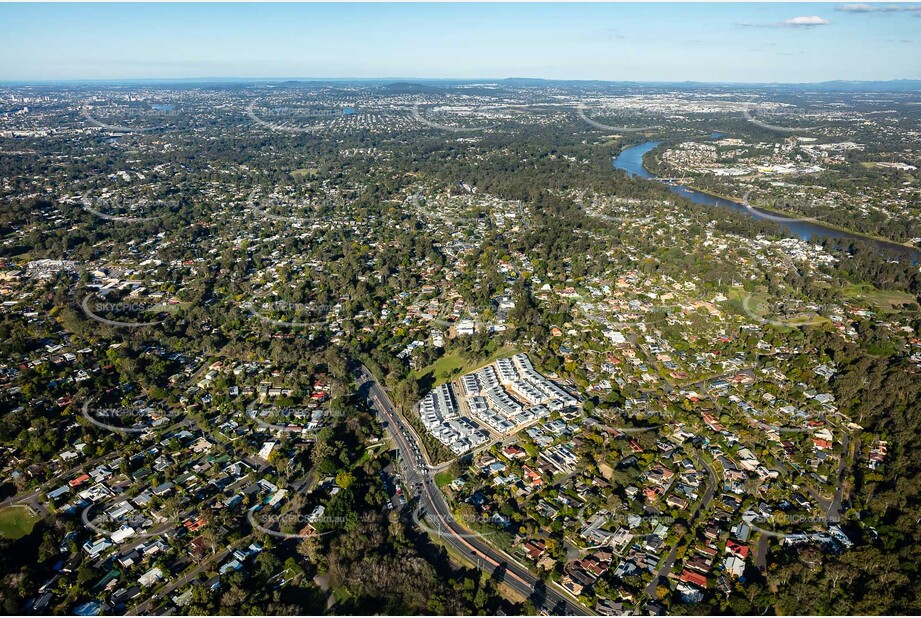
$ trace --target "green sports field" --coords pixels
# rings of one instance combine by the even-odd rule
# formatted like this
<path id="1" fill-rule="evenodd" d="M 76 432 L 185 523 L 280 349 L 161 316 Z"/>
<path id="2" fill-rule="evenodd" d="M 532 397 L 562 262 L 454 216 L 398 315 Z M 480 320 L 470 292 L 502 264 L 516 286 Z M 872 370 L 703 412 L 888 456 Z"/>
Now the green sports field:
<path id="1" fill-rule="evenodd" d="M 27 507 L 21 506 L 9 506 L 11 507 L 0 508 L 0 536 L 9 539 L 18 539 L 31 533 L 35 524 L 41 518 L 34 515 Z"/>

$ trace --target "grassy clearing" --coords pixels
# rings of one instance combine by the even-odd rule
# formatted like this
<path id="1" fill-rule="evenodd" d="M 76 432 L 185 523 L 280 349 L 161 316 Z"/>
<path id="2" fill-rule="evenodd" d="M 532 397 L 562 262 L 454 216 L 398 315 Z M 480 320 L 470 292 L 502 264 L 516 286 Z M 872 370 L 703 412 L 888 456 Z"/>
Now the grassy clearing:
<path id="1" fill-rule="evenodd" d="M 441 488 L 449 484 L 453 479 L 453 477 L 448 471 L 437 473 L 434 477 L 435 482 L 438 487 Z"/>
<path id="2" fill-rule="evenodd" d="M 493 362 L 498 359 L 513 356 L 518 350 L 513 346 L 506 346 L 495 351 L 485 359 L 468 359 L 459 354 L 448 354 L 442 357 L 432 364 L 416 372 L 414 378 L 418 380 L 430 375 L 435 377 L 434 387 L 444 383 L 456 376 L 462 375 Z"/>
<path id="3" fill-rule="evenodd" d="M 431 374 L 435 376 L 437 381 L 436 384 L 440 384 L 447 380 L 448 377 L 464 366 L 467 361 L 462 356 L 455 354 L 443 356 L 434 363 L 420 372 L 419 377 Z"/>
<path id="4" fill-rule="evenodd" d="M 767 307 L 772 297 L 763 291 L 757 291 L 749 292 L 740 288 L 732 288 L 726 294 L 727 299 L 735 303 L 742 309 L 746 306 L 757 315 Z"/>
<path id="5" fill-rule="evenodd" d="M 291 171 L 291 176 L 298 180 L 302 180 L 307 177 L 317 174 L 319 170 L 316 168 L 302 168 Z"/>
<path id="6" fill-rule="evenodd" d="M 915 298 L 910 294 L 905 292 L 892 290 L 880 290 L 869 284 L 851 284 L 838 289 L 838 297 L 843 302 L 851 301 L 863 304 L 869 304 L 871 309 L 885 313 L 921 310 Z M 749 294 L 743 290 L 733 289 L 727 293 L 728 298 L 741 304 L 745 303 L 753 313 L 762 317 L 765 309 L 770 305 L 771 297 L 760 291 Z M 788 317 L 784 319 L 791 325 L 821 321 L 809 316 L 805 315 L 801 318 Z"/>
<path id="7" fill-rule="evenodd" d="M 0 536 L 13 540 L 21 538 L 31 533 L 36 522 L 39 521 L 40 517 L 33 515 L 30 509 L 24 506 L 10 506 L 0 510 Z"/>
<path id="8" fill-rule="evenodd" d="M 804 309 L 794 314 L 773 315 L 772 308 L 777 299 L 762 291 L 748 292 L 737 289 L 732 289 L 727 294 L 728 299 L 740 308 L 742 313 L 753 319 L 782 328 L 794 328 L 802 326 L 827 324 L 831 322 L 828 318 L 810 310 Z"/>
<path id="9" fill-rule="evenodd" d="M 884 290 L 880 290 L 868 284 L 860 284 L 847 286 L 841 290 L 842 295 L 847 298 L 868 302 L 874 304 L 880 311 L 899 311 L 904 310 L 903 305 L 909 305 L 917 309 L 917 303 L 915 299 L 911 294 L 899 291 Z"/>

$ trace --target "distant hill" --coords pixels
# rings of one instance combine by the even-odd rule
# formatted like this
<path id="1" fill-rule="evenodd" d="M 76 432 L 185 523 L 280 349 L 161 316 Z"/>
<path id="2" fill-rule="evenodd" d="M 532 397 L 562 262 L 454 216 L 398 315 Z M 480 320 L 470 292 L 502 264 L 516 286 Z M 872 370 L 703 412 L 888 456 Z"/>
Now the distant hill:
<path id="1" fill-rule="evenodd" d="M 914 80 L 903 79 L 899 80 L 879 81 L 852 81 L 840 80 L 824 82 L 810 85 L 820 89 L 843 91 L 867 91 L 867 90 L 892 92 L 899 91 L 921 91 L 921 80 Z"/>
<path id="2" fill-rule="evenodd" d="M 488 93 L 488 85 L 513 88 L 552 86 L 570 88 L 590 87 L 700 89 L 713 88 L 733 89 L 738 88 L 753 88 L 825 91 L 842 91 L 912 92 L 921 91 L 921 80 L 908 79 L 855 81 L 851 80 L 835 80 L 811 83 L 748 83 L 732 82 L 571 80 L 513 77 L 500 79 L 398 78 L 296 78 L 292 77 L 266 78 L 213 78 L 204 78 L 93 80 L 35 80 L 0 81 L 4 85 L 61 85 L 130 86 L 145 85 L 157 87 L 189 87 L 198 86 L 223 88 L 259 85 L 287 88 L 332 87 L 349 88 L 373 86 L 385 94 L 410 94 L 443 93 L 461 88 L 470 95 L 479 85 Z"/>
<path id="3" fill-rule="evenodd" d="M 417 82 L 395 82 L 381 86 L 379 90 L 383 93 L 396 95 L 401 94 L 416 94 L 439 93 L 443 92 L 443 88 L 437 87 L 423 83 Z"/>

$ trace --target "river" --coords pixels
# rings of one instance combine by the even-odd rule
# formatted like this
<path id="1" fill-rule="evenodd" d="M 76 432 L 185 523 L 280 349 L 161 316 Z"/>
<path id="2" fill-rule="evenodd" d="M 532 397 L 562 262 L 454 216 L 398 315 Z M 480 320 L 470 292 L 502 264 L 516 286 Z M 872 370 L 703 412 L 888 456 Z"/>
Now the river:
<path id="1" fill-rule="evenodd" d="M 897 243 L 868 238 L 829 227 L 815 221 L 776 221 L 802 240 L 811 240 L 815 237 L 823 236 L 844 239 L 854 239 L 866 241 L 874 245 L 882 252 L 895 259 L 917 263 L 921 260 L 921 251 Z M 686 198 L 697 204 L 725 208 L 748 215 L 757 220 L 771 220 L 771 215 L 743 205 L 739 203 L 689 188 L 683 185 L 667 181 L 665 184 L 671 192 Z M 662 142 L 653 141 L 626 148 L 613 161 L 614 168 L 625 171 L 628 176 L 636 176 L 647 179 L 659 179 L 644 166 L 643 157 Z"/>

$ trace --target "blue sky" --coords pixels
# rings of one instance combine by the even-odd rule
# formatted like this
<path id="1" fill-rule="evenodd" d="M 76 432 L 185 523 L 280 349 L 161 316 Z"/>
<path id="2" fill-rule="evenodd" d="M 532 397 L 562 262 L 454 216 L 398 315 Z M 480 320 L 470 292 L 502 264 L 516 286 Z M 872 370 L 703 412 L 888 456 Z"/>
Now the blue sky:
<path id="1" fill-rule="evenodd" d="M 433 77 L 466 78 L 539 77 L 543 78 L 663 81 L 804 82 L 838 79 L 921 79 L 921 4 L 898 5 L 785 3 L 765 4 L 166 4 L 0 4 L 0 80 L 43 80 L 223 77 Z"/>

